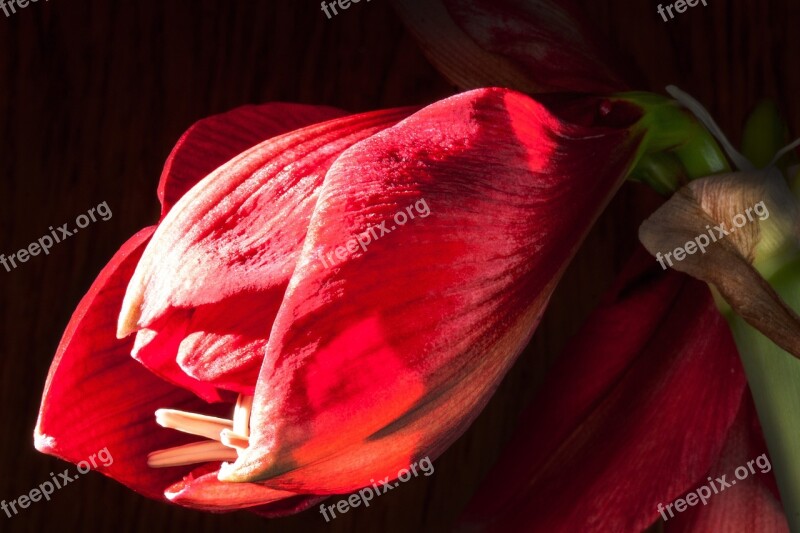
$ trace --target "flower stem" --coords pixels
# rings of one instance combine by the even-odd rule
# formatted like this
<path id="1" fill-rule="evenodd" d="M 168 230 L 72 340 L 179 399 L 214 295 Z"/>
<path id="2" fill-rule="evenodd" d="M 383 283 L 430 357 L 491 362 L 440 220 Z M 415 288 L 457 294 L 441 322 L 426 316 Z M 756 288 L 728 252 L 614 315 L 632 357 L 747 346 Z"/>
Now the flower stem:
<path id="1" fill-rule="evenodd" d="M 668 98 L 653 93 L 634 92 L 617 95 L 617 98 L 630 102 L 642 108 L 644 113 L 639 125 L 644 131 L 644 139 L 637 155 L 637 161 L 627 179 L 648 184 L 658 193 L 668 195 L 678 190 L 690 180 L 731 170 L 728 162 L 717 141 L 693 115 L 680 107 L 678 103 Z"/>
<path id="2" fill-rule="evenodd" d="M 783 505 L 791 530 L 800 532 L 800 360 L 781 349 L 740 317 L 730 312 L 725 314 L 733 332 L 734 338 L 746 371 L 748 382 L 754 398 L 759 418 L 769 450 Z M 796 311 L 800 311 L 800 253 L 798 253 L 773 275 L 769 279 L 771 285 L 789 306 Z"/>

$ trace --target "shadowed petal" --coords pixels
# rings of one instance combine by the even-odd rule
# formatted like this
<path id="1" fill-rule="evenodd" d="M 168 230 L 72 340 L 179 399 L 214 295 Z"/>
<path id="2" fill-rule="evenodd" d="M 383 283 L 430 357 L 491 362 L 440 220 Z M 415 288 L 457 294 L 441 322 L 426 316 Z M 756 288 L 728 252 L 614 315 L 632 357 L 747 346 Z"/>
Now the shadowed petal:
<path id="1" fill-rule="evenodd" d="M 717 458 L 739 408 L 745 385 L 744 374 L 728 326 L 719 314 L 705 285 L 677 273 L 665 272 L 641 251 L 615 288 L 610 299 L 594 313 L 557 364 L 528 412 L 521 417 L 520 431 L 471 502 L 465 521 L 473 530 L 498 531 L 537 529 L 556 532 L 637 532 L 645 529 L 658 518 L 657 504 L 672 501 L 701 479 Z"/>
<path id="2" fill-rule="evenodd" d="M 421 45 L 423 51 L 438 70 L 463 90 L 491 86 L 502 86 L 529 93 L 561 91 L 602 94 L 622 90 L 626 87 L 608 67 L 610 54 L 601 53 L 593 37 L 589 24 L 585 23 L 571 2 L 562 0 L 393 0 L 394 5 L 406 25 Z"/>
<path id="3" fill-rule="evenodd" d="M 664 510 L 668 520 L 665 529 L 667 533 L 687 533 L 707 531 L 717 533 L 736 533 L 747 531 L 762 533 L 789 533 L 788 523 L 777 495 L 777 489 L 771 465 L 767 452 L 750 394 L 745 397 L 735 424 L 731 428 L 721 455 L 710 471 L 691 490 L 710 484 L 708 476 L 718 491 L 723 487 L 715 481 L 723 475 L 735 483 L 718 494 L 712 494 L 704 506 L 701 502 L 672 517 Z M 746 479 L 737 479 L 735 471 L 742 467 L 748 470 Z"/>

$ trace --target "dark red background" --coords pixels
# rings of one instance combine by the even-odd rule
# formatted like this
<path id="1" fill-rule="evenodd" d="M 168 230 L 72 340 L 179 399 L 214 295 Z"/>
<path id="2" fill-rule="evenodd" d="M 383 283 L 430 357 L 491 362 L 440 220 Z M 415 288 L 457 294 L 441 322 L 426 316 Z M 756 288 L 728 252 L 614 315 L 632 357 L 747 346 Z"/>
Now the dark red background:
<path id="1" fill-rule="evenodd" d="M 112 0 L 40 0 L 7 19 L 0 11 L 0 253 L 12 253 L 104 200 L 114 213 L 111 221 L 98 223 L 9 273 L 0 268 L 0 399 L 3 436 L 0 446 L 0 499 L 12 500 L 49 478 L 50 471 L 68 466 L 33 450 L 32 436 L 41 390 L 53 352 L 74 307 L 104 263 L 130 234 L 157 219 L 155 189 L 163 162 L 179 135 L 195 120 L 243 104 L 278 100 L 334 105 L 353 111 L 429 102 L 455 91 L 429 66 L 384 0 L 363 1 L 328 21 L 315 0 L 117 2 Z M 376 500 L 370 508 L 353 510 L 327 525 L 315 509 L 291 518 L 266 521 L 243 512 L 226 515 L 203 514 L 149 501 L 98 474 L 88 475 L 9 519 L 0 513 L 0 531 L 234 531 L 442 531 L 451 525 L 513 430 L 516 418 L 569 334 L 573 333 L 634 245 L 636 223 L 650 205 L 641 191 L 629 186 L 619 195 L 591 235 L 560 286 L 536 336 L 476 424 L 435 464 L 435 475 L 414 479 Z M 709 8 L 695 7 L 667 24 L 656 13 L 657 2 L 624 0 L 582 2 L 598 32 L 607 35 L 621 57 L 642 71 L 642 89 L 657 90 L 674 82 L 703 101 L 736 143 L 745 115 L 763 95 L 777 99 L 797 133 L 800 129 L 800 67 L 800 5 L 793 0 L 709 0 Z"/>

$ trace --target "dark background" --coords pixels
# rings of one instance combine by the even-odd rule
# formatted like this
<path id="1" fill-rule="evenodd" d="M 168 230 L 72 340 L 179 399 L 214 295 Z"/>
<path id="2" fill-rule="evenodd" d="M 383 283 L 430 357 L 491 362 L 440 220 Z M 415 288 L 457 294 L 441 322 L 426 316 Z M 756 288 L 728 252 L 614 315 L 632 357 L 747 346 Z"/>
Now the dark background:
<path id="1" fill-rule="evenodd" d="M 0 251 L 8 255 L 105 200 L 113 212 L 111 220 L 97 223 L 9 273 L 0 267 L 0 499 L 14 500 L 68 465 L 33 450 L 32 436 L 42 388 L 53 352 L 74 308 L 102 266 L 131 234 L 157 219 L 156 185 L 164 161 L 177 138 L 195 120 L 247 103 L 286 101 L 333 105 L 354 111 L 434 101 L 455 91 L 428 64 L 385 0 L 359 3 L 328 21 L 316 0 L 198 1 L 39 0 L 7 19 L 0 11 Z M 577 328 L 634 245 L 636 223 L 653 204 L 643 192 L 630 185 L 621 192 L 592 233 L 562 282 L 532 343 L 475 424 L 435 464 L 435 475 L 415 478 L 363 508 L 354 509 L 327 525 L 316 510 L 269 522 L 244 512 L 222 515 L 204 514 L 150 501 L 97 473 L 87 475 L 10 519 L 0 513 L 1 531 L 233 531 L 442 531 L 451 525 L 513 431 L 517 414 L 528 401 L 567 337 Z M 796 133 L 800 130 L 800 41 L 800 5 L 794 0 L 709 0 L 709 8 L 695 7 L 666 24 L 656 12 L 657 1 L 583 1 L 591 20 L 619 51 L 619 58 L 641 70 L 640 89 L 659 90 L 668 83 L 677 84 L 704 102 L 736 143 L 746 114 L 761 96 L 776 98 Z"/>

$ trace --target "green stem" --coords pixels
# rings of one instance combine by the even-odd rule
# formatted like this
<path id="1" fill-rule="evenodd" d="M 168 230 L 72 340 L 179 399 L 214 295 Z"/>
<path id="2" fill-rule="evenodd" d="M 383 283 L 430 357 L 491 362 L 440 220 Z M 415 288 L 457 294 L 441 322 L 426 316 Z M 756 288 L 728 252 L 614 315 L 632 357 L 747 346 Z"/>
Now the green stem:
<path id="1" fill-rule="evenodd" d="M 667 195 L 676 191 L 690 180 L 731 170 L 723 152 L 714 138 L 698 120 L 673 100 L 656 94 L 641 92 L 619 94 L 616 98 L 630 102 L 642 108 L 644 113 L 639 125 L 644 133 L 644 139 L 640 146 L 633 169 L 627 179 L 648 184 L 659 193 Z"/>
<path id="2" fill-rule="evenodd" d="M 791 530 L 800 532 L 800 360 L 784 351 L 737 315 L 729 312 L 726 316 L 732 330 L 755 402 L 759 418 L 769 450 L 783 505 Z M 796 311 L 800 311 L 800 253 L 798 253 L 773 275 L 769 279 L 770 283 L 789 306 Z"/>
<path id="3" fill-rule="evenodd" d="M 789 178 L 789 185 L 795 197 L 800 200 L 800 169 L 794 169 L 794 172 L 790 173 Z"/>

